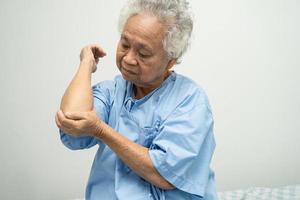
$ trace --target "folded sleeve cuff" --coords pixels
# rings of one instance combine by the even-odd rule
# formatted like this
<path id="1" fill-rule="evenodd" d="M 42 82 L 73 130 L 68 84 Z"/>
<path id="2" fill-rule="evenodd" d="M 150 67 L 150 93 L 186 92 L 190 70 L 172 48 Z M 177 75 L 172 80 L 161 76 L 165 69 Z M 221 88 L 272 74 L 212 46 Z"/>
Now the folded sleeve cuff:
<path id="1" fill-rule="evenodd" d="M 191 180 L 187 180 L 185 177 L 176 175 L 173 171 L 172 173 L 172 168 L 165 160 L 165 152 L 164 152 L 160 150 L 154 149 L 149 151 L 149 155 L 151 160 L 153 164 L 156 169 L 160 174 L 163 177 L 170 183 L 178 189 L 188 193 L 203 197 L 205 192 L 205 186 L 203 186 L 199 183 L 197 183 Z"/>
<path id="2" fill-rule="evenodd" d="M 97 139 L 94 138 L 90 136 L 81 136 L 77 137 L 69 135 L 65 133 L 60 129 L 59 128 L 60 138 L 61 140 L 64 145 L 68 148 L 72 150 L 77 150 L 90 148 L 98 143 Z"/>

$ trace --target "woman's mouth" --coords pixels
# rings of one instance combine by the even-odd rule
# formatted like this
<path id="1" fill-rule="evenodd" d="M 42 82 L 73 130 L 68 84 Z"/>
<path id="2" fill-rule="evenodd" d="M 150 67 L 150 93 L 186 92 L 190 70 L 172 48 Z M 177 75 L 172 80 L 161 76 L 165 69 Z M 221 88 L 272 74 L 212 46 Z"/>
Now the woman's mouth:
<path id="1" fill-rule="evenodd" d="M 127 73 L 132 75 L 136 75 L 138 73 L 132 72 L 132 71 L 127 69 L 123 67 L 121 68 Z"/>

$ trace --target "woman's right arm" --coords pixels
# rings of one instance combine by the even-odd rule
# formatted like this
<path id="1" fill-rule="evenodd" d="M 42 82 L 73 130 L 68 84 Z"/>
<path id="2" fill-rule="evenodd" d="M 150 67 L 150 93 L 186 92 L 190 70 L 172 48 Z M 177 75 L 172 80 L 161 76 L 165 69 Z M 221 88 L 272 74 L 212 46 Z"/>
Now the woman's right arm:
<path id="1" fill-rule="evenodd" d="M 97 70 L 96 66 L 100 57 L 102 57 L 106 55 L 102 49 L 98 46 L 94 45 L 90 45 L 85 47 L 81 50 L 80 57 L 80 65 L 78 70 L 65 92 L 62 98 L 60 108 L 63 112 L 82 111 L 89 111 L 93 109 L 93 96 L 91 86 L 91 74 Z M 69 135 L 59 130 L 62 143 L 68 148 L 73 150 L 89 148 L 97 144 L 97 140 L 95 138 L 86 136 L 84 137 L 76 137 Z"/>
<path id="2" fill-rule="evenodd" d="M 93 98 L 91 86 L 91 74 L 95 72 L 97 68 L 96 66 L 98 62 L 99 58 L 105 56 L 106 54 L 99 46 L 95 45 L 90 45 L 85 47 L 81 50 L 80 57 L 80 65 L 78 70 L 65 92 L 62 98 L 60 108 L 64 112 L 74 112 L 89 111 L 93 109 Z"/>

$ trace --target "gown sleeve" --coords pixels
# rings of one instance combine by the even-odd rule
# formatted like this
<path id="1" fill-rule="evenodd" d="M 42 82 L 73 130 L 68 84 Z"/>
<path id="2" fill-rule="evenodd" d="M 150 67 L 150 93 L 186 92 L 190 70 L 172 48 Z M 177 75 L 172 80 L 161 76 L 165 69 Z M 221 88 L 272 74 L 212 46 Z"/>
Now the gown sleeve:
<path id="1" fill-rule="evenodd" d="M 98 117 L 102 120 L 107 123 L 108 120 L 108 116 L 110 108 L 110 101 L 112 94 L 114 90 L 114 81 L 104 81 L 92 86 L 92 87 L 94 106 L 94 108 L 96 111 Z M 101 141 L 91 136 L 84 136 L 76 137 L 63 132 L 60 128 L 59 130 L 61 142 L 68 148 L 72 150 L 74 150 L 85 149 L 90 148 L 97 144 L 101 143 Z"/>
<path id="2" fill-rule="evenodd" d="M 150 147 L 149 154 L 154 166 L 157 170 L 164 178 L 178 189 L 188 193 L 203 197 L 205 194 L 205 190 L 209 180 L 210 172 L 210 167 L 209 167 L 215 146 L 215 142 L 213 134 L 213 117 L 209 105 L 205 103 L 202 103 L 182 112 L 176 112 L 168 117 L 163 123 L 158 134 L 154 139 Z"/>

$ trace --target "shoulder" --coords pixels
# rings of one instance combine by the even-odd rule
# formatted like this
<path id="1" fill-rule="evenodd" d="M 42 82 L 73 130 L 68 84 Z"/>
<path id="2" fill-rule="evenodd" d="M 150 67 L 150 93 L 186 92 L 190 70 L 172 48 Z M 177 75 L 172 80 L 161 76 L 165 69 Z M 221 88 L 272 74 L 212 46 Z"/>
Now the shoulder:
<path id="1" fill-rule="evenodd" d="M 92 88 L 94 90 L 106 91 L 110 91 L 110 92 L 115 90 L 118 88 L 116 87 L 121 87 L 126 84 L 126 82 L 122 77 L 121 75 L 117 75 L 113 80 L 107 80 L 101 81 L 93 85 Z"/>
<path id="2" fill-rule="evenodd" d="M 93 93 L 94 97 L 104 97 L 108 99 L 113 100 L 114 97 L 118 90 L 124 90 L 124 89 L 126 86 L 126 82 L 121 75 L 117 75 L 113 80 L 107 80 L 101 81 L 93 85 L 92 88 Z"/>
<path id="3" fill-rule="evenodd" d="M 201 85 L 197 83 L 197 82 L 186 76 L 180 74 L 176 74 L 176 79 L 175 84 L 180 85 L 180 88 L 183 93 L 185 93 L 185 95 L 198 94 L 201 96 L 198 96 L 204 98 L 201 100 L 206 101 L 208 101 L 207 96 L 204 90 Z"/>
<path id="4" fill-rule="evenodd" d="M 197 82 L 186 76 L 179 74 L 176 73 L 176 78 L 174 82 L 174 84 L 170 91 L 170 98 L 174 101 L 176 101 L 176 108 L 180 110 L 183 109 L 183 110 L 188 109 L 188 110 L 192 109 L 196 106 L 204 105 L 205 106 L 210 110 L 211 110 L 211 108 L 208 97 L 204 89 Z"/>

